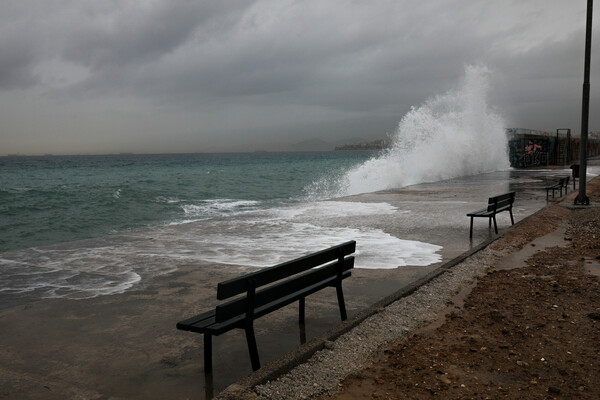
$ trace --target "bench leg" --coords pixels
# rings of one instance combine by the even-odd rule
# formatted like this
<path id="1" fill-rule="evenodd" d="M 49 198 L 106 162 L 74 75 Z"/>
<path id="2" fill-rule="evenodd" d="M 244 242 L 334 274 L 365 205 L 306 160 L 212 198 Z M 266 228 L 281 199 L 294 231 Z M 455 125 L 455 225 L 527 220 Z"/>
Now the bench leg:
<path id="1" fill-rule="evenodd" d="M 470 238 L 472 238 L 473 226 L 473 217 L 471 217 L 470 226 Z"/>
<path id="2" fill-rule="evenodd" d="M 253 324 L 251 324 L 245 328 L 247 342 L 251 361 L 253 371 L 260 369 L 260 364 L 257 346 L 253 326 Z"/>
<path id="3" fill-rule="evenodd" d="M 497 222 L 496 219 L 495 214 L 493 218 L 495 233 L 498 234 Z"/>
<path id="4" fill-rule="evenodd" d="M 304 324 L 301 324 L 299 327 L 300 340 L 300 344 L 305 344 L 306 342 L 306 328 Z"/>
<path id="5" fill-rule="evenodd" d="M 299 299 L 299 324 L 304 325 L 305 323 L 305 298 L 303 297 Z"/>
<path id="6" fill-rule="evenodd" d="M 511 224 L 514 225 L 514 220 L 512 210 L 511 208 L 509 211 L 511 219 Z"/>
<path id="7" fill-rule="evenodd" d="M 338 299 L 339 309 L 340 307 L 341 320 L 344 321 L 347 319 L 347 315 L 346 311 L 342 288 L 341 281 L 340 279 L 336 284 L 336 290 Z"/>
<path id="8" fill-rule="evenodd" d="M 212 335 L 209 333 L 204 332 L 204 364 L 205 374 L 208 374 L 212 372 Z"/>

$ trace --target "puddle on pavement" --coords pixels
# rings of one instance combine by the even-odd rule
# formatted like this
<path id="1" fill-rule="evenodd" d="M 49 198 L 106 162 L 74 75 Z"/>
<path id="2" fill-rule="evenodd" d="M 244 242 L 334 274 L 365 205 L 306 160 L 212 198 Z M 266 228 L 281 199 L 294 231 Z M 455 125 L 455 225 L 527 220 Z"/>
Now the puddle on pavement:
<path id="1" fill-rule="evenodd" d="M 531 257 L 536 253 L 550 247 L 562 247 L 569 242 L 565 240 L 566 226 L 561 226 L 551 233 L 541 237 L 537 238 L 533 241 L 527 244 L 520 250 L 510 254 L 502 259 L 494 268 L 498 270 L 503 270 L 521 267 L 525 265 L 525 261 Z"/>

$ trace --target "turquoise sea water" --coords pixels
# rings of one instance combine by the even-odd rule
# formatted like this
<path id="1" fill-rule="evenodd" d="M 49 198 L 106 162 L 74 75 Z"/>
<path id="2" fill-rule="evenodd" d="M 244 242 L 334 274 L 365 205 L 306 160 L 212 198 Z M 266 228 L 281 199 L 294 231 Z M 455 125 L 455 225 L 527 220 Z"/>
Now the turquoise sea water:
<path id="1" fill-rule="evenodd" d="M 265 209 L 301 201 L 314 200 L 329 196 L 314 189 L 315 182 L 332 182 L 352 167 L 362 163 L 377 153 L 366 151 L 332 151 L 327 152 L 277 153 L 183 154 L 13 157 L 0 157 L 0 252 L 102 236 L 110 234 L 233 214 L 244 211 Z"/>

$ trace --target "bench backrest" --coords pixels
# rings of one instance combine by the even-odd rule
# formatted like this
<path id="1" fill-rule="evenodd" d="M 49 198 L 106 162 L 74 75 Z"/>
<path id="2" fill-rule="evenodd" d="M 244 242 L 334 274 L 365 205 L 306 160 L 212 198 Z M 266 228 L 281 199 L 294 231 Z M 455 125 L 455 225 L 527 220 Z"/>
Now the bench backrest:
<path id="1" fill-rule="evenodd" d="M 347 256 L 355 252 L 356 241 L 351 241 L 290 261 L 286 262 L 249 274 L 219 283 L 217 289 L 217 298 L 221 300 L 246 292 L 251 288 L 252 301 L 254 308 L 258 308 L 276 299 L 280 299 L 291 293 L 333 276 L 340 275 L 354 266 L 354 256 Z M 227 319 L 246 312 L 248 307 L 248 297 L 242 297 L 220 305 L 216 306 L 216 321 L 221 322 Z M 303 274 L 256 292 L 253 291 L 262 286 L 278 281 L 303 272 Z M 313 270 L 316 266 L 321 268 Z"/>
<path id="2" fill-rule="evenodd" d="M 511 192 L 497 196 L 491 197 L 488 200 L 488 206 L 487 211 L 492 212 L 505 208 L 510 208 L 514 202 L 515 196 L 515 192 Z"/>
<path id="3" fill-rule="evenodd" d="M 355 252 L 356 245 L 356 241 L 351 241 L 314 253 L 289 261 L 267 268 L 262 269 L 256 272 L 222 282 L 218 283 L 217 292 L 217 299 L 223 300 L 244 292 L 248 291 L 248 283 L 251 278 L 254 282 L 255 289 L 257 288 L 321 265 L 334 260 L 338 260 L 340 256 L 344 257 Z"/>

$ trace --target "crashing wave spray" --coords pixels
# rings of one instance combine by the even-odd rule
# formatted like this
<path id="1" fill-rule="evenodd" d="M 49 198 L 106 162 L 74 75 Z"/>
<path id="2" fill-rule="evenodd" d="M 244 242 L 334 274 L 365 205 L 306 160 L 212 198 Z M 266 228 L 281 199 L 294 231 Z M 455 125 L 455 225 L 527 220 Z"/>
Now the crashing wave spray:
<path id="1" fill-rule="evenodd" d="M 424 182 L 431 182 L 463 176 L 508 169 L 510 165 L 507 152 L 507 142 L 503 119 L 489 108 L 486 101 L 491 73 L 488 68 L 480 66 L 468 66 L 458 88 L 430 99 L 418 107 L 413 107 L 400 121 L 397 130 L 392 136 L 392 147 L 378 156 L 346 172 L 344 176 L 338 177 L 333 185 L 333 180 L 316 182 L 311 189 L 313 193 L 317 190 L 328 192 L 327 195 L 343 196 L 401 187 Z"/>

